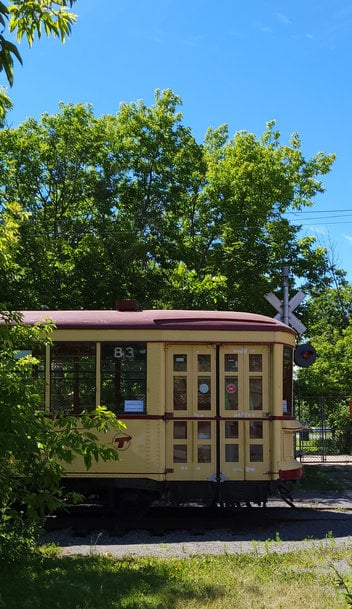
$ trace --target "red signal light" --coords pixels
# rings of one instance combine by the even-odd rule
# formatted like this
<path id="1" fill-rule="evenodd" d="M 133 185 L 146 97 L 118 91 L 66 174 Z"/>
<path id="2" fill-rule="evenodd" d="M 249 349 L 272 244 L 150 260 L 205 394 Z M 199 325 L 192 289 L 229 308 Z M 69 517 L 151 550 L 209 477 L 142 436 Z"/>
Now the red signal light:
<path id="1" fill-rule="evenodd" d="M 314 363 L 317 355 L 315 349 L 309 344 L 301 344 L 296 347 L 294 354 L 294 360 L 295 364 L 301 367 L 308 367 Z"/>

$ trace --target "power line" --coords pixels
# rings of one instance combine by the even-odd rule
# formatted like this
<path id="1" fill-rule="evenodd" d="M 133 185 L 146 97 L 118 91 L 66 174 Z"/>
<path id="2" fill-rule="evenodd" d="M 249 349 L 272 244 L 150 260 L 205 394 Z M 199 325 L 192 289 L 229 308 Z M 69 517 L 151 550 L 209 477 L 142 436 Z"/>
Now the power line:
<path id="1" fill-rule="evenodd" d="M 327 224 L 331 225 L 340 224 L 350 224 L 352 221 L 352 209 L 337 209 L 333 210 L 314 210 L 294 212 L 294 211 L 287 212 L 287 220 L 291 223 L 298 223 L 306 226 L 314 223 L 314 225 L 322 225 Z"/>
<path id="2" fill-rule="evenodd" d="M 303 214 L 301 215 L 314 214 L 335 213 L 343 214 L 344 213 L 352 213 L 352 209 L 334 209 L 330 210 L 303 210 L 297 211 L 293 210 L 287 213 L 295 214 L 293 215 L 298 215 Z"/>
<path id="3" fill-rule="evenodd" d="M 352 224 L 352 217 L 351 220 L 339 221 L 334 222 L 330 222 L 326 220 L 321 222 L 319 221 L 317 222 L 313 219 L 309 221 L 290 220 L 291 224 L 296 223 L 303 226 L 307 226 L 314 225 L 312 226 L 327 225 L 348 224 Z"/>

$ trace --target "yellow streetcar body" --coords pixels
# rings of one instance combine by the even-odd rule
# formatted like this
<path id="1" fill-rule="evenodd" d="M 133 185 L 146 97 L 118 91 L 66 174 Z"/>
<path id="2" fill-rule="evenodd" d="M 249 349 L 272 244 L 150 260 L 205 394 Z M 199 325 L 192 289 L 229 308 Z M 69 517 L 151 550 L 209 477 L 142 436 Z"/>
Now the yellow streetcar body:
<path id="1" fill-rule="evenodd" d="M 107 488 L 119 499 L 138 493 L 148 493 L 169 502 L 200 501 L 206 503 L 252 501 L 262 503 L 282 485 L 302 477 L 302 467 L 295 457 L 295 434 L 301 428 L 293 413 L 292 375 L 295 332 L 285 324 L 265 316 L 239 312 L 149 310 L 111 311 L 23 311 L 23 322 L 30 324 L 49 318 L 54 321 L 53 345 L 47 348 L 44 359 L 45 407 L 51 411 L 67 409 L 76 413 L 100 405 L 107 405 L 126 426 L 125 430 L 104 435 L 102 441 L 112 444 L 119 451 L 120 461 L 96 462 L 88 471 L 80 457 L 66 467 L 66 479 L 86 489 Z"/>

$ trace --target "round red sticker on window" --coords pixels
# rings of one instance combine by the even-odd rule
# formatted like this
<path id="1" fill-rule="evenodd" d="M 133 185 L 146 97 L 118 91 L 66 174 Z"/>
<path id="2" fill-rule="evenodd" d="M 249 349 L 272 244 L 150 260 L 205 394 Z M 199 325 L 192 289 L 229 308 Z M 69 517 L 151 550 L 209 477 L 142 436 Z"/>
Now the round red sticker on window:
<path id="1" fill-rule="evenodd" d="M 234 384 L 231 383 L 226 385 L 226 392 L 230 394 L 235 393 L 237 389 L 235 384 Z"/>

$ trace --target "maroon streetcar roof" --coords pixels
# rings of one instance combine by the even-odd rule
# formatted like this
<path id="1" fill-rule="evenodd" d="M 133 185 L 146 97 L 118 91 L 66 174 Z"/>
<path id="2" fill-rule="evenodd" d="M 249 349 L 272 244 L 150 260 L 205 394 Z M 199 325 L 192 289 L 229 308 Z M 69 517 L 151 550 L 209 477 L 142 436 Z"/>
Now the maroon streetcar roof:
<path id="1" fill-rule="evenodd" d="M 31 325 L 48 319 L 54 322 L 58 329 L 146 329 L 189 330 L 193 329 L 206 330 L 256 330 L 264 331 L 281 330 L 295 333 L 293 329 L 277 320 L 266 316 L 243 312 L 221 311 L 162 310 L 127 311 L 109 310 L 67 310 L 65 311 L 22 311 L 23 323 Z"/>

